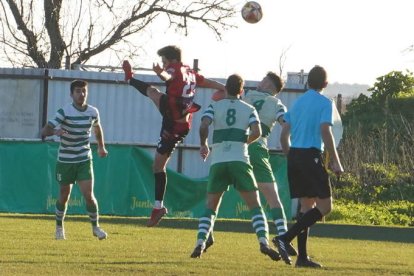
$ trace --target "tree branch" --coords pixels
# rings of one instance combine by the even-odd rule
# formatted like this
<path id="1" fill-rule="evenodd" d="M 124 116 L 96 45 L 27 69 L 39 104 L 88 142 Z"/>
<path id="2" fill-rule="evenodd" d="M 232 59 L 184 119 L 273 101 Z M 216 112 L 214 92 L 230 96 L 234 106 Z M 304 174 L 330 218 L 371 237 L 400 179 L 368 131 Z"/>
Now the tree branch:
<path id="1" fill-rule="evenodd" d="M 50 39 L 51 47 L 50 58 L 48 63 L 49 67 L 54 68 L 58 68 L 61 66 L 61 62 L 63 58 L 63 54 L 66 47 L 65 43 L 62 37 L 59 26 L 60 12 L 62 4 L 62 0 L 44 0 L 45 20 L 45 25 Z"/>
<path id="2" fill-rule="evenodd" d="M 60 68 L 65 54 L 70 57 L 73 63 L 84 63 L 103 52 L 117 49 L 125 52 L 143 46 L 130 41 L 145 31 L 151 31 L 151 26 L 165 18 L 169 24 L 166 29 L 174 28 L 188 35 L 193 24 L 200 23 L 213 31 L 217 38 L 221 39 L 223 31 L 233 27 L 227 20 L 232 17 L 236 12 L 228 0 L 197 0 L 193 1 L 171 0 L 138 0 L 121 2 L 113 0 L 97 0 L 93 1 L 75 0 L 2 0 L 0 4 L 3 9 L 0 20 L 6 28 L 3 32 L 3 45 L 9 49 L 13 49 L 17 55 L 13 59 L 24 59 L 28 56 L 37 67 Z M 38 13 L 41 6 L 38 2 L 43 2 L 44 12 Z M 10 55 L 6 55 L 11 63 L 15 64 L 16 60 L 11 60 Z M 6 5 L 2 3 L 8 3 L 8 11 Z M 22 61 L 25 65 L 28 60 Z M 24 53 L 20 49 L 26 49 Z"/>
<path id="3" fill-rule="evenodd" d="M 21 14 L 14 0 L 6 0 L 13 15 L 17 25 L 17 29 L 22 32 L 26 39 L 27 51 L 29 56 L 33 58 L 33 60 L 39 67 L 44 68 L 47 64 L 42 52 L 38 48 L 38 44 L 37 46 L 38 41 L 36 35 L 32 31 L 28 29 L 26 24 L 23 19 L 23 13 Z"/>

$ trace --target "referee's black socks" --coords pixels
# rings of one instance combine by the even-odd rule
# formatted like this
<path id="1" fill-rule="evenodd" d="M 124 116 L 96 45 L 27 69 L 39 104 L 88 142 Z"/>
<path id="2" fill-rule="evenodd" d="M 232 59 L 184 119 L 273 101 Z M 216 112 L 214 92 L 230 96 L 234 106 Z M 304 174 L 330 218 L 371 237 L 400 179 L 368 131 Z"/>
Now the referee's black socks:
<path id="1" fill-rule="evenodd" d="M 309 227 L 310 227 L 323 217 L 320 211 L 315 207 L 304 214 L 283 236 L 283 238 L 286 242 L 290 242 L 304 230 Z"/>

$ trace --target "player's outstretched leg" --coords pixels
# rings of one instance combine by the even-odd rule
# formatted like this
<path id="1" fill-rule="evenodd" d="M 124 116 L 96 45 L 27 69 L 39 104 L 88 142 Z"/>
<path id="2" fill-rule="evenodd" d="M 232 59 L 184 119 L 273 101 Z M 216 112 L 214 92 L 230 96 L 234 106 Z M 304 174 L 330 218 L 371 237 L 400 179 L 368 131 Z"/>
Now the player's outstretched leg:
<path id="1" fill-rule="evenodd" d="M 147 94 L 147 90 L 150 86 L 148 83 L 141 81 L 137 79 L 133 78 L 133 73 L 132 68 L 130 64 L 127 60 L 124 60 L 122 66 L 123 69 L 125 74 L 125 82 L 126 82 L 135 88 L 142 94 L 145 96 L 149 96 Z"/>
<path id="2" fill-rule="evenodd" d="M 123 69 L 125 74 L 125 81 L 128 82 L 129 82 L 129 81 L 133 76 L 132 68 L 129 62 L 130 61 L 124 60 L 122 66 Z"/>

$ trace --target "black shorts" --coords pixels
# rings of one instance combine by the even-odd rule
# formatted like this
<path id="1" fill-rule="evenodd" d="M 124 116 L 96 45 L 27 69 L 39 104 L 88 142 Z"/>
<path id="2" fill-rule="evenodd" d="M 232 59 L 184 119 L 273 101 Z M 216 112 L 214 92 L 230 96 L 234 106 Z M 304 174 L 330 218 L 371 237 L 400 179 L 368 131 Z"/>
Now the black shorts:
<path id="1" fill-rule="evenodd" d="M 189 113 L 193 113 L 198 111 L 201 107 L 201 106 L 193 102 L 193 97 L 189 98 L 179 97 L 174 97 L 164 94 L 160 99 L 159 110 L 162 116 L 168 119 L 176 120 L 180 119 L 184 117 Z"/>
<path id="2" fill-rule="evenodd" d="M 161 154 L 166 154 L 170 155 L 174 150 L 178 144 L 182 142 L 189 132 L 190 128 L 190 122 L 184 123 L 179 123 L 165 117 L 163 118 L 162 127 L 160 132 L 160 136 L 157 147 L 157 152 Z"/>
<path id="3" fill-rule="evenodd" d="M 315 148 L 303 149 L 295 148 L 291 148 L 288 155 L 288 176 L 291 198 L 299 198 L 306 197 L 311 198 L 315 197 L 323 199 L 331 197 L 331 186 L 329 176 L 325 168 L 323 157 L 321 152 Z"/>

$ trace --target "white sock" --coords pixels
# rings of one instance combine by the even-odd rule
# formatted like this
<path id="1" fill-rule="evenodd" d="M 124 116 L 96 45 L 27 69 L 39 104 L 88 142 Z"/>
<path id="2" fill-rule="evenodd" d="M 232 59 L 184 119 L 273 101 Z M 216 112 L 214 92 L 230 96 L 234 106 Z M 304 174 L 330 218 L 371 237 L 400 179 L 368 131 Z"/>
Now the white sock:
<path id="1" fill-rule="evenodd" d="M 154 204 L 154 208 L 157 209 L 161 209 L 163 206 L 163 201 L 156 200 Z"/>

